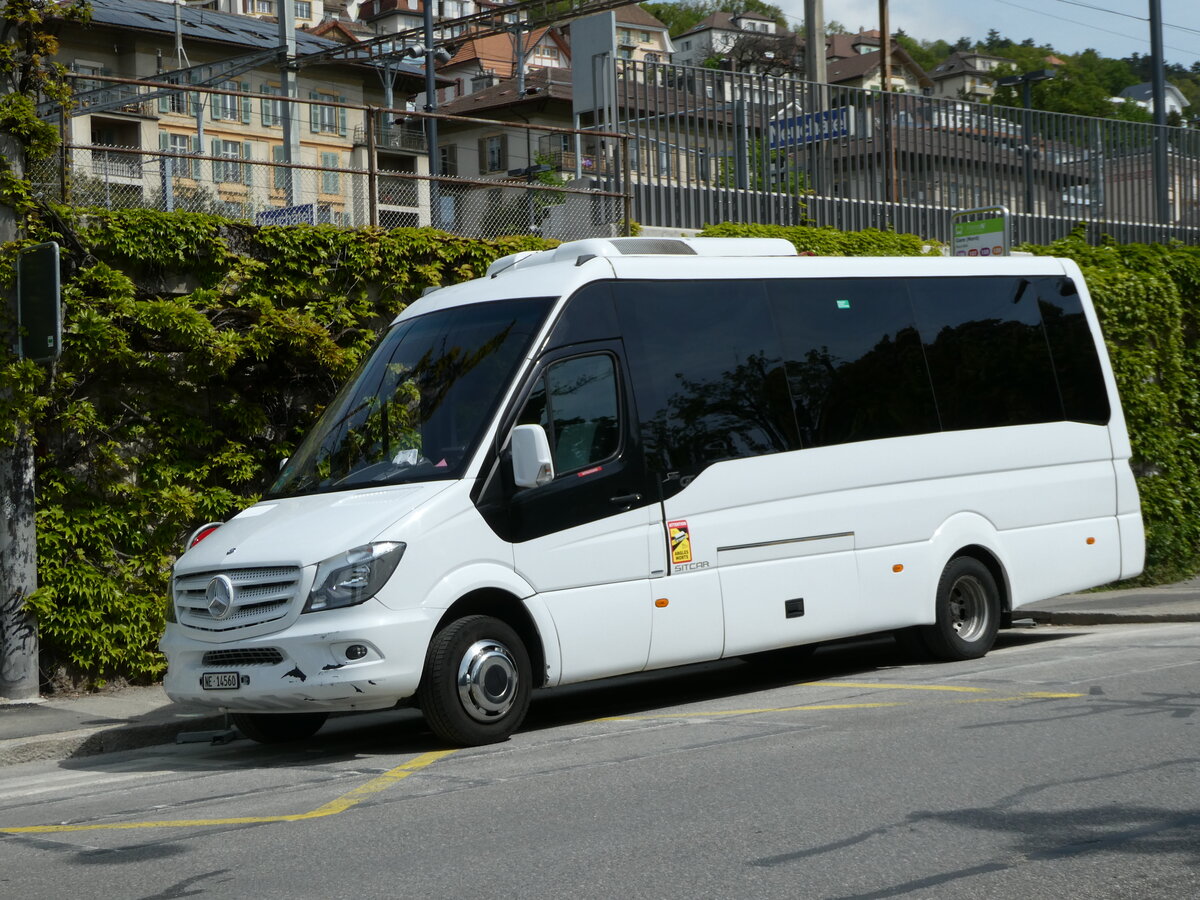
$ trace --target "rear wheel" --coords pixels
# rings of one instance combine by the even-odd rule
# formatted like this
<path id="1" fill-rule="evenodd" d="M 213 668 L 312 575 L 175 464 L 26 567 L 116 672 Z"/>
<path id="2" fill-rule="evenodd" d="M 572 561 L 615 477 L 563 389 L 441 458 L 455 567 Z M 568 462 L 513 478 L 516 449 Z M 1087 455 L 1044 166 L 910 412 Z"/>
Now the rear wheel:
<path id="1" fill-rule="evenodd" d="M 469 746 L 498 742 L 507 739 L 521 723 L 529 707 L 532 687 L 531 666 L 526 648 L 514 630 L 499 619 L 474 614 L 451 622 L 436 634 L 431 644 L 418 694 L 418 702 L 429 725 L 438 736 L 451 743 Z"/>
<path id="2" fill-rule="evenodd" d="M 976 558 L 963 556 L 951 560 L 943 572 L 937 590 L 935 624 L 921 627 L 921 635 L 927 648 L 936 659 L 951 661 L 980 658 L 986 654 L 995 640 L 1000 620 L 1000 594 L 990 570 Z"/>
<path id="3" fill-rule="evenodd" d="M 256 713 L 235 713 L 230 716 L 233 723 L 244 736 L 256 742 L 268 744 L 283 743 L 302 740 L 312 736 L 322 727 L 327 718 L 327 713 L 260 714 Z"/>

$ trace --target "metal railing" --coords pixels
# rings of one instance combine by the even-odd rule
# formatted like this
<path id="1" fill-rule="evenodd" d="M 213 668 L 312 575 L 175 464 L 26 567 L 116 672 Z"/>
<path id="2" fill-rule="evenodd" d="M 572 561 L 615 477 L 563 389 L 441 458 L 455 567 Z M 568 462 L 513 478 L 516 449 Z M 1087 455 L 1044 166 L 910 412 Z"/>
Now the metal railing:
<path id="1" fill-rule="evenodd" d="M 771 77 L 657 63 L 617 61 L 617 119 L 611 127 L 629 135 L 635 219 L 644 223 L 685 228 L 723 220 L 789 224 L 811 223 L 851 230 L 871 226 L 912 232 L 948 241 L 951 212 L 968 208 L 1005 205 L 1012 213 L 1015 240 L 1048 243 L 1083 223 L 1090 235 L 1111 234 L 1119 240 L 1200 242 L 1200 131 L 1083 117 L 904 94 L 891 94 Z M 1155 150 L 1166 144 L 1167 215 L 1160 218 L 1154 190 Z"/>

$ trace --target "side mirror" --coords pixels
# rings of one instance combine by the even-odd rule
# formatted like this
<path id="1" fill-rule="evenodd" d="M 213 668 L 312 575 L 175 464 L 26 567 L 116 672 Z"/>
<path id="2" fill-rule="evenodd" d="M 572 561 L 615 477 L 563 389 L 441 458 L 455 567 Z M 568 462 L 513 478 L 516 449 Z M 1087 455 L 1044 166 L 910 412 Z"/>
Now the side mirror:
<path id="1" fill-rule="evenodd" d="M 543 428 L 539 425 L 517 425 L 511 432 L 510 441 L 514 480 L 517 486 L 523 488 L 530 488 L 546 484 L 554 478 L 554 468 L 548 438 Z"/>

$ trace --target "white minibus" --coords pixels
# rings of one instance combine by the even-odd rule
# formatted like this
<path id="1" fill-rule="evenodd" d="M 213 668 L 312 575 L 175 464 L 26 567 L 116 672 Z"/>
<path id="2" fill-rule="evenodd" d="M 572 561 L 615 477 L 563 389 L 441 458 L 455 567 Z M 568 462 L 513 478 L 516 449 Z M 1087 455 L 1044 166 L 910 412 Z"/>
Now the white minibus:
<path id="1" fill-rule="evenodd" d="M 780 239 L 620 238 L 579 241 L 498 259 L 483 278 L 434 291 L 405 309 L 289 460 L 264 498 L 226 523 L 199 530 L 174 568 L 170 620 L 163 638 L 169 696 L 229 711 L 245 736 L 268 743 L 308 737 L 335 711 L 382 709 L 415 702 L 440 738 L 463 746 L 504 740 L 522 722 L 534 689 L 888 631 L 917 639 L 940 660 L 980 658 L 1013 614 L 1034 601 L 1136 575 L 1143 566 L 1144 539 L 1127 432 L 1096 316 L 1077 265 L 1055 258 L 810 258 Z"/>

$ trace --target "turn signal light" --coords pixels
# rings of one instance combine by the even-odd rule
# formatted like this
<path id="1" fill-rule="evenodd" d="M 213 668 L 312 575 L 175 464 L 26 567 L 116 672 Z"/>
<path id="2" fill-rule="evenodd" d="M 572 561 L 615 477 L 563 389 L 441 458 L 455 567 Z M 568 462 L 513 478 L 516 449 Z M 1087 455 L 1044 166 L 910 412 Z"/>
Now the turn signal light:
<path id="1" fill-rule="evenodd" d="M 1094 537 L 1089 537 L 1085 540 L 1088 545 L 1092 545 L 1095 544 L 1096 540 Z"/>
<path id="2" fill-rule="evenodd" d="M 658 608 L 666 608 L 669 604 L 669 600 L 665 598 L 660 598 L 655 600 L 655 606 Z"/>
<path id="3" fill-rule="evenodd" d="M 899 573 L 904 570 L 904 566 L 901 564 L 894 564 L 892 568 L 893 573 Z"/>

